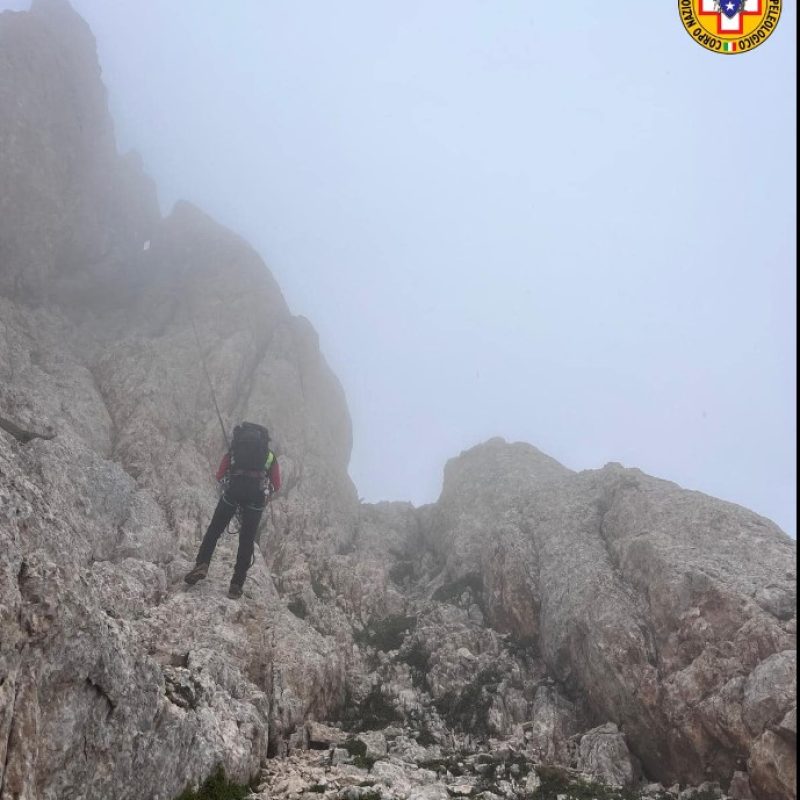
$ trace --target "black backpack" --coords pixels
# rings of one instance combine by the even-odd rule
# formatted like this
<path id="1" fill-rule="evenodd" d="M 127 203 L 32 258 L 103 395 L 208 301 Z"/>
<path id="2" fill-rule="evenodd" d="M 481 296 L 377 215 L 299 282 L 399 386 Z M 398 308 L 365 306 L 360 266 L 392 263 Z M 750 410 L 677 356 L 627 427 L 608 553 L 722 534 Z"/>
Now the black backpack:
<path id="1" fill-rule="evenodd" d="M 263 426 L 248 422 L 243 422 L 234 429 L 231 447 L 232 469 L 252 471 L 265 469 L 267 459 L 269 451 L 269 435 L 267 429 Z"/>

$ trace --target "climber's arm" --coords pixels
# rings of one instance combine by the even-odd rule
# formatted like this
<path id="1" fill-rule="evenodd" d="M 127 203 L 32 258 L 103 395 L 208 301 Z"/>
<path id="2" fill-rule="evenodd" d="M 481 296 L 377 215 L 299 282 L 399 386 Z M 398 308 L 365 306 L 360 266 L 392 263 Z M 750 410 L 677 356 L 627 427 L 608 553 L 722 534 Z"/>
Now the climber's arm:
<path id="1" fill-rule="evenodd" d="M 273 493 L 279 491 L 281 487 L 281 477 L 279 464 L 276 458 L 269 469 L 269 481 L 272 487 Z"/>
<path id="2" fill-rule="evenodd" d="M 220 482 L 228 471 L 230 466 L 230 454 L 226 453 L 223 457 L 216 473 L 216 480 Z"/>

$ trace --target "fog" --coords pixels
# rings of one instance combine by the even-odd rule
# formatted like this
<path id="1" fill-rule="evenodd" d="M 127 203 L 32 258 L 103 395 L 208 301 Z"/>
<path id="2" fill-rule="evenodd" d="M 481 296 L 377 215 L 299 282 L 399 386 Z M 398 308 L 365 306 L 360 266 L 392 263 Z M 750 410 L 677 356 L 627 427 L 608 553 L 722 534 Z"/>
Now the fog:
<path id="1" fill-rule="evenodd" d="M 422 503 L 436 499 L 446 459 L 490 436 L 529 441 L 573 469 L 597 468 L 612 460 L 752 508 L 796 534 L 795 5 L 787 3 L 776 34 L 754 52 L 726 58 L 703 50 L 682 29 L 675 2 L 541 4 L 518 0 L 279 2 L 260 0 L 74 0 L 94 31 L 121 150 L 136 148 L 157 184 L 165 213 L 178 198 L 187 198 L 245 237 L 264 256 L 294 312 L 308 316 L 320 334 L 322 349 L 345 388 L 355 428 L 351 474 L 364 500 L 401 499 Z M 28 6 L 1 0 L 0 8 Z"/>

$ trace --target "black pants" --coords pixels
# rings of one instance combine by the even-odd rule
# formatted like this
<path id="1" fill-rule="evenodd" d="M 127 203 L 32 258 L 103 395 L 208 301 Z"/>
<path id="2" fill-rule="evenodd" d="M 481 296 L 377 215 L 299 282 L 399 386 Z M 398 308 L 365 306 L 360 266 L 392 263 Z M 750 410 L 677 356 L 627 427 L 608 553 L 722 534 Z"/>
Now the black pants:
<path id="1" fill-rule="evenodd" d="M 242 477 L 234 477 L 220 499 L 202 542 L 195 563 L 210 563 L 218 540 L 228 525 L 237 509 L 241 509 L 241 525 L 236 562 L 232 582 L 243 585 L 252 560 L 257 530 L 265 504 L 265 494 L 260 480 Z"/>

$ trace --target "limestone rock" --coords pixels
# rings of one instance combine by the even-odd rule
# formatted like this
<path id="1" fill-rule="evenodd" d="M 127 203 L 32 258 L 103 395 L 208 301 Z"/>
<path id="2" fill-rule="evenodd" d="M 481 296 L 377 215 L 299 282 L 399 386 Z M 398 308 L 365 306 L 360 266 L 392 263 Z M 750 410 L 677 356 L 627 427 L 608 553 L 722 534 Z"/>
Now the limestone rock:
<path id="1" fill-rule="evenodd" d="M 733 775 L 728 791 L 728 796 L 733 800 L 754 800 L 749 777 L 746 772 L 736 771 Z"/>
<path id="2" fill-rule="evenodd" d="M 743 719 L 752 733 L 758 735 L 768 727 L 779 723 L 796 701 L 797 692 L 796 673 L 796 650 L 787 650 L 772 655 L 760 663 L 751 674 L 745 687 L 743 705 Z"/>
<path id="3" fill-rule="evenodd" d="M 614 723 L 607 723 L 585 733 L 580 740 L 577 765 L 579 770 L 592 776 L 595 780 L 609 785 L 628 788 L 634 785 L 638 777 L 638 771 L 632 759 L 624 736 Z"/>
<path id="4" fill-rule="evenodd" d="M 308 720 L 305 725 L 308 744 L 313 749 L 323 749 L 333 746 L 343 745 L 347 738 L 347 734 L 339 729 L 312 720 Z"/>
<path id="5" fill-rule="evenodd" d="M 750 775 L 750 782 L 756 797 L 771 800 L 778 800 L 778 798 L 797 798 L 797 759 L 795 747 L 773 732 L 768 730 L 753 745 L 747 764 Z"/>
<path id="6" fill-rule="evenodd" d="M 532 712 L 532 722 L 526 726 L 526 742 L 537 759 L 546 764 L 569 764 L 571 760 L 570 739 L 578 730 L 577 714 L 574 705 L 561 694 L 555 686 L 540 686 L 536 691 Z"/>
<path id="7" fill-rule="evenodd" d="M 774 656 L 778 665 L 796 648 L 793 622 L 753 601 L 761 589 L 793 591 L 795 544 L 772 524 L 740 508 L 615 465 L 577 475 L 556 469 L 537 452 L 493 442 L 462 455 L 463 466 L 451 466 L 441 503 L 452 510 L 434 517 L 431 542 L 445 542 L 448 574 L 471 576 L 468 584 L 495 621 L 498 597 L 512 598 L 487 589 L 481 564 L 503 560 L 502 550 L 529 567 L 531 586 L 524 604 L 504 600 L 503 620 L 525 616 L 526 623 L 511 628 L 520 638 L 535 629 L 537 645 L 553 677 L 588 699 L 592 713 L 624 725 L 635 753 L 651 776 L 669 784 L 677 778 L 698 783 L 712 774 L 725 781 L 745 761 L 757 733 L 746 726 L 761 724 L 758 710 L 759 665 Z M 471 499 L 472 464 L 480 464 L 487 477 L 481 498 Z M 789 684 L 773 698 L 775 714 L 786 712 Z M 502 468 L 513 462 L 515 481 L 503 480 Z M 752 699 L 743 718 L 746 685 Z M 461 473 L 466 477 L 462 486 L 451 483 Z"/>
<path id="8" fill-rule="evenodd" d="M 364 744 L 366 758 L 377 759 L 387 756 L 387 742 L 385 736 L 379 731 L 371 731 L 360 733 L 357 739 Z"/>
<path id="9" fill-rule="evenodd" d="M 795 705 L 784 717 L 774 730 L 790 744 L 795 744 L 797 739 L 797 709 Z"/>
<path id="10" fill-rule="evenodd" d="M 91 30 L 67 3 L 38 3 L 30 13 L 3 13 L 0 22 L 0 258 L 0 289 L 37 300 L 60 291 L 76 298 L 101 277 L 135 257 L 159 216 L 154 185 L 142 174 L 135 157 L 118 157 Z M 80 285 L 80 291 L 70 291 L 71 282 Z"/>

